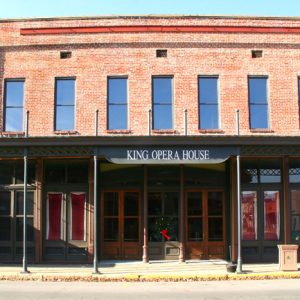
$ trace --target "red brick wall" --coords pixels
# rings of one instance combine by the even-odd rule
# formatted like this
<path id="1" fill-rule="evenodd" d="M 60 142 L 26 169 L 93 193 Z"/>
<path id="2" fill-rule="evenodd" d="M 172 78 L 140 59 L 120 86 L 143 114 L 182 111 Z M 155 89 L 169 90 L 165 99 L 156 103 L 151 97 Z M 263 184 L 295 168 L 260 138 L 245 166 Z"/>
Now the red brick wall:
<path id="1" fill-rule="evenodd" d="M 34 136 L 54 135 L 54 77 L 76 76 L 76 114 L 75 129 L 79 135 L 94 135 L 95 110 L 99 108 L 99 135 L 107 135 L 106 126 L 107 76 L 116 75 L 128 75 L 129 125 L 130 135 L 148 135 L 148 110 L 151 106 L 151 75 L 174 75 L 174 133 L 167 133 L 177 135 L 184 134 L 184 109 L 188 109 L 188 134 L 197 135 L 210 134 L 231 135 L 236 133 L 235 109 L 240 108 L 241 134 L 248 135 L 270 134 L 275 135 L 300 135 L 299 124 L 298 91 L 297 79 L 300 74 L 300 34 L 259 34 L 223 33 L 116 33 L 21 36 L 19 28 L 124 25 L 218 25 L 241 26 L 271 26 L 300 27 L 300 19 L 226 18 L 174 18 L 166 17 L 142 18 L 110 18 L 2 21 L 0 25 L 1 42 L 0 47 L 0 104 L 3 108 L 3 79 L 8 78 L 25 78 L 25 109 L 30 111 L 29 135 Z M 198 75 L 219 75 L 219 116 L 221 133 L 203 133 L 198 130 L 198 94 L 197 79 Z M 265 133 L 249 131 L 248 91 L 247 80 L 248 75 L 268 75 L 270 126 L 271 132 Z M 156 58 L 156 49 L 168 49 L 168 58 Z M 72 58 L 62 60 L 59 55 L 61 50 L 72 50 Z M 251 58 L 251 49 L 263 50 L 263 58 Z M 0 115 L 0 132 L 2 129 L 2 117 L 3 113 L 1 108 Z"/>

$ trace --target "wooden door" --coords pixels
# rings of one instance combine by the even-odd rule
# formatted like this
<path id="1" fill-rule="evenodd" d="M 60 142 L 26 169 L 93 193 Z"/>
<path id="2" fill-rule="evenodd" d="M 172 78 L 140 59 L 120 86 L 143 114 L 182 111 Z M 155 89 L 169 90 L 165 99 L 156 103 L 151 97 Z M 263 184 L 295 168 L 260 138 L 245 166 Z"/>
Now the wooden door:
<path id="1" fill-rule="evenodd" d="M 225 224 L 224 201 L 224 195 L 223 191 L 217 190 L 195 190 L 186 192 L 186 201 L 187 205 L 186 214 L 186 222 L 187 258 L 190 259 L 195 259 L 224 258 L 226 253 L 225 248 Z"/>
<path id="2" fill-rule="evenodd" d="M 101 257 L 104 259 L 141 259 L 142 255 L 141 238 L 141 224 L 140 201 L 140 193 L 136 191 L 106 191 L 102 193 L 101 220 Z"/>

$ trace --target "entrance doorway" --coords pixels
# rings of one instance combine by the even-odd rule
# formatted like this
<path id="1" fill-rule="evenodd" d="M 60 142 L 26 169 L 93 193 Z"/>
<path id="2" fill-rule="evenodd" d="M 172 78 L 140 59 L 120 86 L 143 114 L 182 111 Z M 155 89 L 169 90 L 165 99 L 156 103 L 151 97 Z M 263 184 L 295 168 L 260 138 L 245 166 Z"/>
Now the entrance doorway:
<path id="1" fill-rule="evenodd" d="M 186 255 L 188 259 L 205 259 L 216 258 L 221 259 L 225 258 L 226 251 L 225 250 L 225 225 L 224 192 L 221 190 L 189 190 L 186 194 L 186 203 L 187 207 L 186 210 L 186 232 L 187 248 Z"/>
<path id="2" fill-rule="evenodd" d="M 142 255 L 141 250 L 141 217 L 140 192 L 136 191 L 104 191 L 101 196 L 101 259 L 141 259 Z"/>

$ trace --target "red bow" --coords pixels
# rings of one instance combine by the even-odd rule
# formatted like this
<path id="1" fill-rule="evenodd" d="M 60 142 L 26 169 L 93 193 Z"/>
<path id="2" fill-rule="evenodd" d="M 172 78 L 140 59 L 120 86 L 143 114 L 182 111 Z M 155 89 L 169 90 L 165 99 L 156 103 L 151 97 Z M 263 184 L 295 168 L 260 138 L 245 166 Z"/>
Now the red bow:
<path id="1" fill-rule="evenodd" d="M 160 233 L 168 240 L 172 239 L 171 238 L 167 233 L 167 229 L 163 229 Z"/>

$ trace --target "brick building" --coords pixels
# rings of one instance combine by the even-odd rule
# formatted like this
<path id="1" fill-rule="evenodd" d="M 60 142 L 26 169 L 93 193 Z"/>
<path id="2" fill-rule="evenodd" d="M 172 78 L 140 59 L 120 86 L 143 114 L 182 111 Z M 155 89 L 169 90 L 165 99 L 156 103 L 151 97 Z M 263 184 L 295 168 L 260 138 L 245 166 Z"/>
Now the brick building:
<path id="1" fill-rule="evenodd" d="M 237 190 L 239 174 L 241 179 L 242 254 L 244 262 L 277 261 L 277 244 L 300 242 L 300 131 L 299 126 L 300 18 L 209 17 L 195 16 L 139 16 L 132 17 L 60 18 L 46 19 L 0 20 L 0 262 L 16 262 L 22 258 L 24 191 L 27 205 L 27 244 L 28 260 L 36 262 L 92 262 L 95 248 L 100 259 L 136 259 L 145 261 L 159 259 L 178 259 L 237 258 Z"/>

